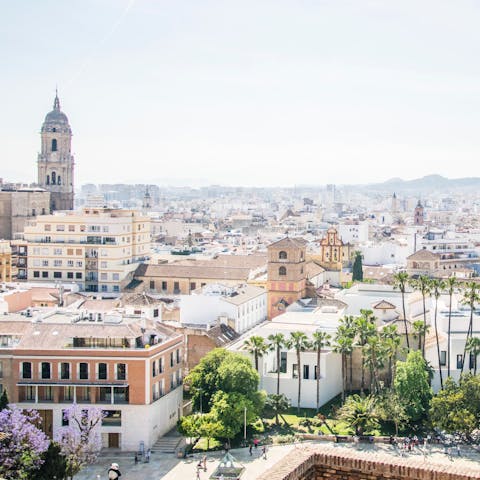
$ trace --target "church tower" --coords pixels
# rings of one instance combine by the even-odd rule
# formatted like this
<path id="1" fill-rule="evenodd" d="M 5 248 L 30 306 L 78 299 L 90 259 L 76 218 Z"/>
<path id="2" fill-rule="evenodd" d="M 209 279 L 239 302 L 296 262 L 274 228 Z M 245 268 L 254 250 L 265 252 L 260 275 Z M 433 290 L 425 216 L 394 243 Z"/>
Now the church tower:
<path id="1" fill-rule="evenodd" d="M 58 93 L 56 93 L 53 106 L 53 110 L 47 114 L 41 129 L 41 151 L 38 156 L 38 185 L 51 193 L 50 207 L 51 211 L 56 210 L 73 210 L 74 202 L 74 159 L 71 153 L 71 146 L 72 132 L 66 115 L 61 111 Z"/>
<path id="2" fill-rule="evenodd" d="M 142 213 L 145 215 L 150 211 L 151 207 L 151 195 L 150 195 L 148 186 L 147 184 L 146 189 L 142 203 Z"/>
<path id="3" fill-rule="evenodd" d="M 424 224 L 425 217 L 424 208 L 419 200 L 416 207 L 414 211 L 414 225 L 421 226 L 425 225 Z"/>

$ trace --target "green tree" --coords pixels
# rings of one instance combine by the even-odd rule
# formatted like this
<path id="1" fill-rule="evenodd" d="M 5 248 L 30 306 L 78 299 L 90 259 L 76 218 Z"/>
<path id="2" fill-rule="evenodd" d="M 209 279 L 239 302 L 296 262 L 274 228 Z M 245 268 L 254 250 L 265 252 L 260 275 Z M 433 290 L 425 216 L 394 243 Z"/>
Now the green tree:
<path id="1" fill-rule="evenodd" d="M 268 344 L 270 350 L 275 351 L 276 357 L 276 362 L 277 384 L 277 395 L 281 394 L 280 393 L 280 384 L 281 362 L 281 353 L 282 349 L 285 345 L 285 336 L 280 333 L 275 333 L 277 334 L 272 334 L 268 336 L 269 346 Z"/>
<path id="2" fill-rule="evenodd" d="M 207 451 L 209 448 L 211 439 L 218 438 L 223 432 L 223 428 L 224 428 L 222 424 L 212 412 L 208 414 L 202 415 L 198 427 L 198 432 L 200 436 L 207 439 Z"/>
<path id="3" fill-rule="evenodd" d="M 397 361 L 396 374 L 394 381 L 394 391 L 403 401 L 406 407 L 406 412 L 411 423 L 415 422 L 423 418 L 428 410 L 432 393 L 429 381 L 429 375 L 427 365 L 420 351 L 409 351 L 406 361 Z"/>
<path id="4" fill-rule="evenodd" d="M 351 338 L 353 344 L 356 334 L 355 327 L 355 317 L 351 315 L 346 315 L 339 320 L 339 329 L 341 329 L 341 335 L 347 336 Z M 352 347 L 347 357 L 349 361 L 348 362 L 349 367 L 348 380 L 348 389 L 351 393 L 352 389 L 353 379 L 353 353 L 354 349 Z"/>
<path id="5" fill-rule="evenodd" d="M 385 345 L 379 335 L 375 334 L 368 337 L 368 340 L 364 347 L 365 361 L 366 366 L 369 368 L 370 376 L 370 393 L 377 394 L 380 390 L 378 370 L 384 367 L 384 362 L 386 354 L 386 350 Z"/>
<path id="6" fill-rule="evenodd" d="M 430 294 L 431 290 L 431 281 L 429 277 L 425 275 L 420 275 L 418 278 L 411 281 L 411 285 L 417 290 L 421 293 L 422 297 L 423 309 L 423 315 L 424 331 L 426 334 L 427 330 L 426 305 L 426 297 Z M 422 354 L 425 359 L 425 341 L 422 341 Z"/>
<path id="7" fill-rule="evenodd" d="M 470 317 L 468 331 L 465 339 L 465 343 L 463 355 L 462 368 L 461 372 L 463 373 L 466 359 L 467 346 L 471 337 L 473 333 L 473 313 L 475 309 L 475 305 L 480 301 L 480 296 L 478 292 L 479 287 L 476 282 L 470 282 L 466 284 L 466 288 L 462 302 L 470 307 Z"/>
<path id="8" fill-rule="evenodd" d="M 430 328 L 429 326 L 425 324 L 423 320 L 415 320 L 412 325 L 413 329 L 413 337 L 414 339 L 418 339 L 418 350 L 421 352 L 425 351 L 424 350 L 424 346 L 426 335 L 428 332 Z"/>
<path id="9" fill-rule="evenodd" d="M 431 399 L 431 407 L 429 412 L 432 425 L 441 429 L 448 433 L 461 433 L 471 440 L 471 436 L 472 432 L 480 427 L 480 377 L 469 374 L 464 374 L 458 385 L 450 376 L 446 380 L 444 389 L 439 391 L 437 395 Z"/>
<path id="10" fill-rule="evenodd" d="M 433 279 L 431 282 L 431 287 L 433 295 L 435 299 L 434 318 L 434 324 L 436 339 L 437 355 L 439 372 L 439 376 L 441 389 L 443 389 L 443 379 L 441 363 L 440 346 L 439 340 L 437 320 L 438 306 L 438 300 L 442 292 L 445 288 L 445 283 L 438 279 Z"/>
<path id="11" fill-rule="evenodd" d="M 480 353 L 480 338 L 478 337 L 470 337 L 466 346 L 466 352 L 470 353 L 471 356 L 473 360 L 473 364 L 474 374 L 475 376 L 477 373 L 477 358 Z M 472 365 L 469 366 L 472 367 Z"/>
<path id="12" fill-rule="evenodd" d="M 450 276 L 446 281 L 446 286 L 447 292 L 449 296 L 449 306 L 448 325 L 447 338 L 448 336 L 447 345 L 447 377 L 450 377 L 450 366 L 451 334 L 451 326 L 452 304 L 452 299 L 455 292 L 458 286 L 458 282 L 455 276 Z"/>
<path id="13" fill-rule="evenodd" d="M 259 357 L 261 357 L 265 354 L 268 349 L 268 347 L 263 337 L 259 336 L 252 336 L 244 341 L 243 346 L 246 350 L 254 356 L 255 368 L 258 373 L 258 363 Z"/>
<path id="14" fill-rule="evenodd" d="M 275 416 L 275 421 L 276 425 L 279 425 L 279 417 L 281 417 L 285 425 L 288 425 L 288 423 L 285 419 L 282 414 L 287 411 L 290 407 L 290 402 L 288 398 L 283 394 L 270 394 L 266 397 L 265 404 L 265 410 L 274 414 Z"/>
<path id="15" fill-rule="evenodd" d="M 218 375 L 218 371 L 219 367 L 225 358 L 232 354 L 221 347 L 211 351 L 200 360 L 199 364 L 195 366 L 185 379 L 184 383 L 189 387 L 192 395 L 192 399 L 196 411 L 200 410 L 200 405 L 202 404 L 202 410 L 208 412 L 210 408 L 211 399 L 218 389 L 219 380 Z"/>
<path id="16" fill-rule="evenodd" d="M 407 317 L 406 318 L 405 297 L 406 290 L 409 280 L 409 276 L 407 272 L 399 272 L 393 275 L 394 283 L 394 288 L 399 289 L 402 294 L 402 301 L 403 317 L 405 333 L 407 346 L 407 349 L 410 349 L 409 337 Z"/>
<path id="17" fill-rule="evenodd" d="M 316 353 L 316 366 L 317 370 L 316 375 L 316 411 L 318 412 L 320 408 L 320 389 L 321 367 L 321 353 L 323 348 L 330 345 L 331 336 L 327 333 L 319 330 L 313 333 L 312 346 Z"/>
<path id="18" fill-rule="evenodd" d="M 202 416 L 210 415 L 208 414 L 203 415 L 201 414 L 194 414 L 188 415 L 183 416 L 178 420 L 177 425 L 178 431 L 184 436 L 192 440 L 197 438 L 200 436 L 199 427 Z"/>
<path id="19" fill-rule="evenodd" d="M 354 255 L 355 255 L 355 257 L 352 270 L 352 281 L 363 281 L 363 270 L 362 259 L 363 257 L 360 251 L 356 251 Z"/>
<path id="20" fill-rule="evenodd" d="M 347 374 L 347 356 L 353 352 L 353 340 L 350 333 L 344 326 L 340 325 L 337 329 L 333 351 L 341 355 L 342 381 L 342 403 L 345 399 L 346 382 Z"/>
<path id="21" fill-rule="evenodd" d="M 31 480 L 49 480 L 56 479 L 60 480 L 66 478 L 67 472 L 67 462 L 65 456 L 62 455 L 60 446 L 54 442 L 50 442 L 48 450 L 43 454 L 44 462 L 38 470 L 34 471 L 31 477 Z"/>
<path id="22" fill-rule="evenodd" d="M 355 329 L 357 333 L 357 344 L 361 349 L 361 393 L 364 394 L 365 384 L 365 347 L 370 337 L 376 335 L 375 317 L 373 315 L 373 311 L 366 309 L 360 309 L 360 316 L 356 318 L 355 323 Z"/>
<path id="23" fill-rule="evenodd" d="M 401 343 L 401 339 L 397 329 L 397 325 L 387 325 L 381 330 L 380 335 L 383 343 L 384 353 L 388 360 L 388 386 L 391 387 L 393 386 L 393 380 L 395 376 L 395 368 L 398 355 Z"/>
<path id="24" fill-rule="evenodd" d="M 409 419 L 406 410 L 406 406 L 400 397 L 393 390 L 388 390 L 377 400 L 377 413 L 381 421 L 391 423 L 395 426 L 395 434 L 398 435 L 399 429 L 403 429 L 408 423 Z"/>
<path id="25" fill-rule="evenodd" d="M 0 411 L 1 411 L 6 408 L 8 408 L 9 401 L 8 398 L 6 390 L 3 390 L 3 392 L 0 398 Z"/>
<path id="26" fill-rule="evenodd" d="M 339 418 L 349 424 L 350 427 L 354 429 L 356 435 L 362 435 L 370 433 L 379 427 L 378 419 L 375 406 L 375 398 L 371 395 L 363 397 L 357 394 L 355 394 L 348 397 L 344 405 L 339 409 L 338 416 Z"/>
<path id="27" fill-rule="evenodd" d="M 298 388 L 297 405 L 297 409 L 298 415 L 300 412 L 301 390 L 302 375 L 301 353 L 305 351 L 310 348 L 310 344 L 307 335 L 303 332 L 300 331 L 290 332 L 289 347 L 294 349 L 296 353 L 297 361 L 297 368 Z"/>

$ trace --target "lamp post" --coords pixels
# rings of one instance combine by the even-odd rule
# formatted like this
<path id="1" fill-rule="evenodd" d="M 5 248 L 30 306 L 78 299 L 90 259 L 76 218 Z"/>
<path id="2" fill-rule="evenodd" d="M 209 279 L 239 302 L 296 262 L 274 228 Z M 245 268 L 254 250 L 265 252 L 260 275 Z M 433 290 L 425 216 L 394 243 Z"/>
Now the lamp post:
<path id="1" fill-rule="evenodd" d="M 244 438 L 245 444 L 246 446 L 247 430 L 247 416 L 246 418 L 247 413 L 247 409 L 248 408 L 244 407 Z"/>

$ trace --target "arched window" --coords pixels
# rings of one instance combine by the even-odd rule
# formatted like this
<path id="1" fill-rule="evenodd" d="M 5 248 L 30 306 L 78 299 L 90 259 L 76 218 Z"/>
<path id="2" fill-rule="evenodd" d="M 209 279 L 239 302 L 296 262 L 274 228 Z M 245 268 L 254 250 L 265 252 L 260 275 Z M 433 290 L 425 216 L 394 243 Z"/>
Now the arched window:
<path id="1" fill-rule="evenodd" d="M 50 183 L 50 177 L 48 174 L 46 177 L 46 184 L 49 185 Z"/>
<path id="2" fill-rule="evenodd" d="M 279 259 L 287 259 L 287 252 L 285 251 L 280 251 L 279 254 Z"/>
<path id="3" fill-rule="evenodd" d="M 51 182 L 54 186 L 56 183 L 56 173 L 54 172 L 52 172 L 51 177 Z"/>
<path id="4" fill-rule="evenodd" d="M 52 132 L 56 132 L 56 128 L 54 126 L 52 129 Z"/>
<path id="5" fill-rule="evenodd" d="M 51 148 L 51 150 L 52 152 L 57 151 L 57 141 L 56 139 L 52 139 Z"/>
<path id="6" fill-rule="evenodd" d="M 286 271 L 286 267 L 282 266 L 279 269 L 279 275 L 281 276 L 285 276 L 287 272 Z"/>
<path id="7" fill-rule="evenodd" d="M 57 178 L 57 184 L 60 185 L 61 185 L 61 178 L 60 174 Z"/>

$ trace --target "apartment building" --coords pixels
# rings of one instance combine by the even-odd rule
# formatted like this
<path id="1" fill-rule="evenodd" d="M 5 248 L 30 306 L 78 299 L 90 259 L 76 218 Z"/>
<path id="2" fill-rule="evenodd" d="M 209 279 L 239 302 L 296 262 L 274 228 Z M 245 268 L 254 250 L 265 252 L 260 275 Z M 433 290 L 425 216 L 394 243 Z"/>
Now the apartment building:
<path id="1" fill-rule="evenodd" d="M 28 223 L 24 230 L 23 243 L 17 246 L 18 264 L 18 279 L 25 279 L 29 281 L 56 282 L 76 282 L 82 290 L 89 292 L 120 292 L 122 283 L 150 253 L 150 220 L 135 210 L 129 210 L 102 208 L 85 208 L 80 212 L 63 211 L 37 217 L 37 219 Z"/>
<path id="2" fill-rule="evenodd" d="M 11 253 L 12 253 L 9 241 L 0 241 L 0 282 L 7 282 L 11 281 Z"/>
<path id="3" fill-rule="evenodd" d="M 127 313 L 105 316 L 105 320 L 92 319 L 88 313 L 54 309 L 39 309 L 17 314 L 7 314 L 0 320 L 0 390 L 6 389 L 10 400 L 23 408 L 37 409 L 43 418 L 42 427 L 51 438 L 63 423 L 63 410 L 73 403 L 100 407 L 107 413 L 102 425 L 103 446 L 130 451 L 137 450 L 142 441 L 147 449 L 154 444 L 157 438 L 173 428 L 181 414 L 182 404 L 182 380 L 183 336 L 165 327 L 155 320 Z"/>

